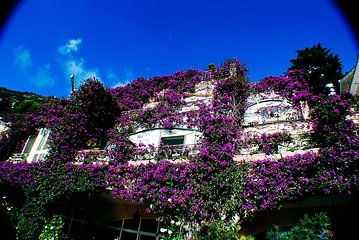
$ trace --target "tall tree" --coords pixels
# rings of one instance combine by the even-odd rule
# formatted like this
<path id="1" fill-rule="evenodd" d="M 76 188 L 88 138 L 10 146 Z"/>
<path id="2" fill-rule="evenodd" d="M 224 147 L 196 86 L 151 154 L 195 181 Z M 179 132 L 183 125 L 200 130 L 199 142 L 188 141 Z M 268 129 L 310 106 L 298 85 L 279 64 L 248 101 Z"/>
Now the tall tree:
<path id="1" fill-rule="evenodd" d="M 339 93 L 340 88 L 338 80 L 339 80 L 343 77 L 342 70 L 342 65 L 338 55 L 334 55 L 330 53 L 331 49 L 327 49 L 322 47 L 320 43 L 319 43 L 310 48 L 307 47 L 303 50 L 296 50 L 297 57 L 291 60 L 290 61 L 292 65 L 288 70 L 295 70 L 293 69 L 303 70 L 306 76 L 310 89 L 311 93 L 318 95 L 318 94 L 323 93 L 328 93 L 328 89 L 324 86 L 329 83 L 332 83 L 336 92 Z"/>

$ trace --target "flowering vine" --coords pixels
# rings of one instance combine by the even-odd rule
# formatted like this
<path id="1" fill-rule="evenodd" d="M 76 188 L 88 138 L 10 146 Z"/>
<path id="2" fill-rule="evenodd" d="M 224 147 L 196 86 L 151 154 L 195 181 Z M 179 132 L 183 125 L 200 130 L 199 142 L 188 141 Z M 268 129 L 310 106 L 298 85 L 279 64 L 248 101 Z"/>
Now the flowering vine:
<path id="1" fill-rule="evenodd" d="M 245 65 L 235 58 L 226 61 L 219 67 L 212 67 L 206 72 L 194 70 L 182 71 L 169 75 L 149 79 L 139 78 L 124 86 L 107 90 L 100 81 L 93 79 L 85 80 L 79 90 L 67 98 L 54 98 L 43 106 L 39 115 L 14 115 L 11 128 L 0 136 L 0 185 L 20 189 L 23 201 L 18 208 L 17 235 L 24 239 L 31 239 L 47 232 L 43 228 L 60 213 L 53 210 L 77 194 L 108 192 L 115 198 L 132 201 L 143 205 L 156 214 L 168 226 L 173 226 L 183 234 L 217 221 L 232 225 L 244 223 L 262 211 L 275 208 L 289 201 L 319 194 L 350 193 L 358 190 L 358 135 L 353 124 L 349 125 L 344 116 L 349 114 L 346 97 L 336 96 L 325 99 L 328 103 L 312 111 L 313 126 L 312 141 L 318 144 L 324 139 L 322 149 L 317 153 L 310 153 L 283 158 L 276 161 L 269 159 L 259 161 L 235 163 L 233 158 L 246 143 L 242 140 L 242 128 L 243 116 L 246 109 L 246 100 L 250 92 L 274 91 L 298 106 L 305 100 L 323 100 L 310 95 L 303 74 L 299 71 L 288 71 L 284 76 L 268 77 L 257 83 L 249 84 Z M 140 129 L 161 128 L 171 129 L 177 127 L 196 129 L 202 133 L 199 143 L 178 161 L 174 161 L 169 151 L 176 151 L 165 146 L 159 146 L 152 162 L 140 163 L 147 155 L 155 150 L 149 146 L 135 146 L 128 137 Z M 40 126 L 51 129 L 50 153 L 44 162 L 33 163 L 4 161 L 13 153 L 21 149 L 27 136 L 35 133 Z M 268 153 L 278 152 L 278 143 L 291 140 L 288 134 L 263 135 L 251 140 Z M 211 100 L 194 103 L 185 102 L 186 97 L 194 93 L 199 83 L 208 83 L 214 86 Z M 101 154 L 86 153 L 81 150 L 101 148 Z M 0 193 L 5 196 L 12 195 L 5 191 Z"/>

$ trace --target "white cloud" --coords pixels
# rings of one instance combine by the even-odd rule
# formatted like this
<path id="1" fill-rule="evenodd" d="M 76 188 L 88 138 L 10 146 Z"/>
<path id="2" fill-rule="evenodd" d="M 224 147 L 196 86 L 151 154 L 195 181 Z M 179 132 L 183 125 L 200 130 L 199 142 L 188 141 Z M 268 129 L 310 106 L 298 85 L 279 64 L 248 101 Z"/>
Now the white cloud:
<path id="1" fill-rule="evenodd" d="M 70 39 L 65 43 L 67 44 L 62 45 L 59 47 L 58 48 L 58 52 L 62 55 L 69 55 L 73 53 L 78 51 L 82 43 L 82 39 L 80 38 L 76 38 L 78 39 Z"/>
<path id="2" fill-rule="evenodd" d="M 39 88 L 49 87 L 53 86 L 55 82 L 55 78 L 51 76 L 50 71 L 50 64 L 48 63 L 41 66 L 35 71 L 32 71 L 32 63 L 31 54 L 29 50 L 23 47 L 25 46 L 21 45 L 15 49 L 14 52 L 14 62 L 15 66 L 17 66 L 19 70 L 26 78 L 28 80 L 34 85 Z"/>
<path id="3" fill-rule="evenodd" d="M 14 50 L 14 64 L 18 67 L 21 72 L 27 73 L 29 68 L 32 64 L 31 54 L 29 50 L 25 48 L 21 45 Z"/>
<path id="4" fill-rule="evenodd" d="M 106 78 L 108 79 L 110 84 L 112 87 L 116 87 L 117 86 L 118 88 L 119 79 L 116 73 L 112 69 L 108 69 L 107 72 Z"/>
<path id="5" fill-rule="evenodd" d="M 118 82 L 111 87 L 112 88 L 116 88 L 119 87 L 124 86 L 127 84 L 120 82 Z"/>
<path id="6" fill-rule="evenodd" d="M 58 52 L 60 57 L 59 60 L 64 70 L 64 73 L 66 77 L 66 82 L 67 80 L 70 87 L 70 77 L 73 73 L 75 81 L 74 86 L 78 88 L 82 81 L 89 78 L 96 78 L 100 80 L 100 72 L 98 68 L 93 68 L 91 69 L 86 67 L 85 60 L 74 55 L 74 53 L 78 52 L 82 43 L 81 37 L 76 39 L 69 39 L 65 44 L 58 47 Z"/>
<path id="7" fill-rule="evenodd" d="M 38 87 L 41 88 L 46 87 L 53 86 L 55 82 L 55 80 L 50 74 L 50 64 L 46 64 L 42 66 L 41 66 L 33 77 L 31 77 L 31 81 Z"/>
<path id="8" fill-rule="evenodd" d="M 111 69 L 109 69 L 106 76 L 111 82 L 118 82 L 118 78 L 115 72 Z"/>
<path id="9" fill-rule="evenodd" d="M 120 81 L 113 85 L 112 88 L 114 88 L 126 85 L 127 84 L 132 81 L 134 77 L 133 73 L 133 69 L 131 68 L 122 68 L 122 73 L 120 79 L 119 77 Z"/>
<path id="10" fill-rule="evenodd" d="M 69 59 L 65 59 L 63 63 L 65 71 L 65 75 L 69 77 L 72 73 L 74 75 L 75 79 L 75 85 L 76 87 L 80 85 L 82 80 L 83 80 L 94 77 L 100 79 L 100 76 L 99 71 L 97 68 L 91 69 L 86 68 L 84 59 L 71 58 Z"/>

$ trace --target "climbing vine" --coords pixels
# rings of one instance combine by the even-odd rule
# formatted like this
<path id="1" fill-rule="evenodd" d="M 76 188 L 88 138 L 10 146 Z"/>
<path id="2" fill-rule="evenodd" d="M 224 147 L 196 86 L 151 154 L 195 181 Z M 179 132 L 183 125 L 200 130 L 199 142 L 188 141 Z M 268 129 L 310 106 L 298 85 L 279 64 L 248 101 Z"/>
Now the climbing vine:
<path id="1" fill-rule="evenodd" d="M 233 159 L 240 148 L 246 145 L 242 137 L 242 124 L 246 107 L 246 100 L 250 92 L 260 93 L 270 89 L 298 106 L 305 101 L 325 101 L 320 97 L 310 95 L 305 78 L 300 71 L 292 70 L 280 77 L 268 77 L 257 83 L 249 84 L 246 66 L 237 59 L 229 59 L 218 67 L 213 66 L 206 71 L 191 70 L 177 72 L 171 75 L 148 79 L 140 78 L 124 86 L 107 90 L 98 79 L 86 79 L 79 89 L 68 98 L 54 98 L 42 106 L 42 111 L 38 114 L 13 115 L 11 128 L 0 136 L 0 184 L 19 189 L 24 201 L 16 207 L 17 236 L 22 239 L 33 239 L 39 236 L 61 234 L 62 223 L 54 209 L 78 194 L 109 192 L 115 198 L 132 201 L 145 206 L 157 216 L 174 233 L 180 232 L 182 237 L 196 228 L 226 225 L 234 231 L 232 227 L 248 221 L 260 212 L 279 207 L 288 201 L 318 194 L 350 193 L 358 190 L 358 135 L 354 125 L 348 123 L 343 116 L 348 114 L 347 98 L 339 96 L 325 97 L 326 104 L 312 110 L 313 130 L 310 138 L 322 148 L 319 152 L 287 157 L 275 161 L 268 159 L 258 161 L 237 163 Z M 139 160 L 153 150 L 150 146 L 134 146 L 128 137 L 140 128 L 174 128 L 178 126 L 197 129 L 202 133 L 200 142 L 186 154 L 186 161 L 174 161 L 168 152 L 173 150 L 161 145 L 154 162 L 132 166 L 131 162 Z M 20 151 L 27 137 L 43 126 L 51 129 L 50 152 L 45 161 L 36 163 L 6 161 L 12 153 Z M 214 84 L 212 100 L 193 103 L 191 111 L 181 111 L 190 105 L 183 99 L 194 91 L 199 83 Z M 279 142 L 292 140 L 287 134 L 261 135 L 252 141 L 262 147 L 267 154 L 276 153 Z M 84 149 L 98 149 L 103 149 L 101 154 L 81 152 Z M 46 230 L 50 225 L 57 225 L 56 232 Z M 323 130 L 334 130 L 332 135 Z M 3 192 L 4 197 L 10 196 L 8 192 Z M 168 237 L 169 231 L 162 234 Z"/>

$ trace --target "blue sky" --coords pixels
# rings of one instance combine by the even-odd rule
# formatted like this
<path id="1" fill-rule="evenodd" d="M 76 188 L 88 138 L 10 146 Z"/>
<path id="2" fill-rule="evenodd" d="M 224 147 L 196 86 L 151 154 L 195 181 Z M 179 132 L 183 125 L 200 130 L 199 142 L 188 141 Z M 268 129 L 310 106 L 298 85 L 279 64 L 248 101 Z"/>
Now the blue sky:
<path id="1" fill-rule="evenodd" d="M 246 64 L 249 70 L 249 78 L 253 83 L 267 76 L 281 76 L 290 65 L 289 60 L 296 57 L 296 51 L 320 43 L 341 59 L 344 74 L 354 66 L 358 52 L 358 43 L 352 30 L 342 14 L 331 0 L 246 0 L 224 0 L 220 1 L 188 0 L 175 1 L 171 0 L 94 1 L 86 0 L 24 0 L 20 2 L 0 33 L 0 86 L 13 90 L 32 92 L 47 96 L 68 96 L 71 89 L 70 75 L 74 73 L 77 86 L 84 78 L 97 77 L 109 88 L 125 84 L 139 77 L 149 78 L 155 76 L 171 74 L 179 70 L 194 69 L 204 70 L 209 63 L 220 65 L 226 58 L 238 58 Z"/>

